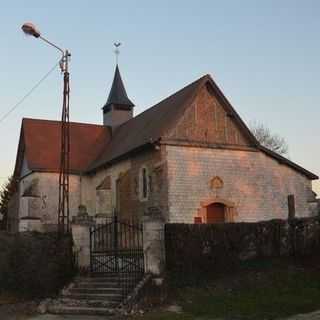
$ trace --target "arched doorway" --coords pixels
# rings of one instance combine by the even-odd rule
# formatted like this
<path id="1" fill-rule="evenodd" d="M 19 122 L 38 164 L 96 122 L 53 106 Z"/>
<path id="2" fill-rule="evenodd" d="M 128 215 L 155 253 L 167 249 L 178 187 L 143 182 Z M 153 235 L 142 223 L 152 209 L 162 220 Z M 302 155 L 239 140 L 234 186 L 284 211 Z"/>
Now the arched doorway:
<path id="1" fill-rule="evenodd" d="M 226 206 L 222 203 L 213 203 L 209 205 L 208 205 L 206 209 L 207 209 L 207 213 L 206 222 L 209 224 L 220 223 L 224 223 L 226 220 Z"/>

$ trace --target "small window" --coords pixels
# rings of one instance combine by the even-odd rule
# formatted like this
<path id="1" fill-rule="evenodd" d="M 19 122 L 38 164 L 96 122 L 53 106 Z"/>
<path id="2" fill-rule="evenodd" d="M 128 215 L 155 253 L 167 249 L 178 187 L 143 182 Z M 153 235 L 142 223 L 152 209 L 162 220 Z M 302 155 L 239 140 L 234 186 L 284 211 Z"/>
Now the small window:
<path id="1" fill-rule="evenodd" d="M 148 199 L 149 189 L 149 184 L 148 171 L 146 167 L 142 167 L 140 171 L 140 182 L 139 186 L 140 192 L 140 200 L 143 201 L 147 200 Z"/>
<path id="2" fill-rule="evenodd" d="M 142 180 L 143 178 L 142 182 L 143 181 L 142 185 L 143 189 L 143 198 L 147 198 L 147 191 L 148 187 L 147 178 L 147 173 L 146 168 L 143 168 L 142 171 Z"/>

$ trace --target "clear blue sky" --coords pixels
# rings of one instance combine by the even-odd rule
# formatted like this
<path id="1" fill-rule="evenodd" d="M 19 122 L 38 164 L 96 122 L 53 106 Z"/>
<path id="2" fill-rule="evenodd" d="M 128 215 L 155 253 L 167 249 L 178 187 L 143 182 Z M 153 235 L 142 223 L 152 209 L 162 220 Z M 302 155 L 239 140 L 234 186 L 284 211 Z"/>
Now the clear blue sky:
<path id="1" fill-rule="evenodd" d="M 59 56 L 54 50 L 38 40 L 25 37 L 19 29 L 24 21 L 33 21 L 47 38 L 72 51 L 71 72 L 71 120 L 76 121 L 102 123 L 101 108 L 107 97 L 114 71 L 115 61 L 112 45 L 114 41 L 121 41 L 120 69 L 130 97 L 137 105 L 136 114 L 204 74 L 210 73 L 246 122 L 256 120 L 265 123 L 273 131 L 285 137 L 290 145 L 290 158 L 315 173 L 320 174 L 319 120 L 320 80 L 320 1 L 303 0 L 275 1 L 186 1 L 88 1 L 24 1 L 11 0 L 2 3 L 0 15 L 1 26 L 0 75 L 1 98 L 0 117 L 9 109 L 52 67 Z M 0 180 L 12 172 L 14 164 L 22 117 L 56 119 L 60 118 L 62 79 L 57 69 L 10 117 L 0 124 Z M 320 193 L 320 184 L 316 188 Z"/>

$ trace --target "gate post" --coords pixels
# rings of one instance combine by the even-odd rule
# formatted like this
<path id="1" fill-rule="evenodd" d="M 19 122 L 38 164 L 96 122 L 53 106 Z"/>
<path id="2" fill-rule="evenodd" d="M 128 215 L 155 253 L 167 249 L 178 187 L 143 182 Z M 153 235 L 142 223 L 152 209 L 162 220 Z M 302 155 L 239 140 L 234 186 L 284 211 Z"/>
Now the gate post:
<path id="1" fill-rule="evenodd" d="M 117 212 L 115 212 L 113 218 L 113 246 L 115 262 L 115 267 L 117 274 L 119 271 L 119 256 L 118 247 L 119 249 L 118 242 L 118 219 Z"/>
<path id="2" fill-rule="evenodd" d="M 78 266 L 80 270 L 89 271 L 90 269 L 90 231 L 91 227 L 95 225 L 92 218 L 90 217 L 85 218 L 73 217 L 73 220 L 71 224 L 72 235 L 74 243 L 74 248 L 78 257 Z"/>
<path id="3" fill-rule="evenodd" d="M 157 208 L 149 208 L 145 214 L 143 218 L 143 247 L 145 259 L 145 272 L 150 273 L 156 275 L 160 275 L 164 270 L 165 263 L 164 242 L 164 220 L 162 216 L 161 211 Z"/>

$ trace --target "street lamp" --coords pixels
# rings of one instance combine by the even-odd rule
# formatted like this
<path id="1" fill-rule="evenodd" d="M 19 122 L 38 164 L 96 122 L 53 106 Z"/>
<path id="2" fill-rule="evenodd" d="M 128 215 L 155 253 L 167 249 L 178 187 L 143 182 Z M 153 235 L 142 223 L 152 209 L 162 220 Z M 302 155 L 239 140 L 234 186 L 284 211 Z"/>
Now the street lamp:
<path id="1" fill-rule="evenodd" d="M 31 23 L 30 22 L 23 24 L 22 29 L 25 34 L 38 38 L 60 51 L 62 55 L 60 62 L 61 71 L 64 75 L 63 102 L 61 125 L 61 144 L 60 159 L 59 182 L 59 191 L 58 214 L 58 228 L 59 232 L 64 233 L 69 231 L 69 178 L 70 156 L 70 136 L 69 113 L 69 96 L 70 92 L 69 81 L 68 63 L 71 56 L 70 52 L 62 49 L 45 38 L 41 36 L 40 31 Z"/>

